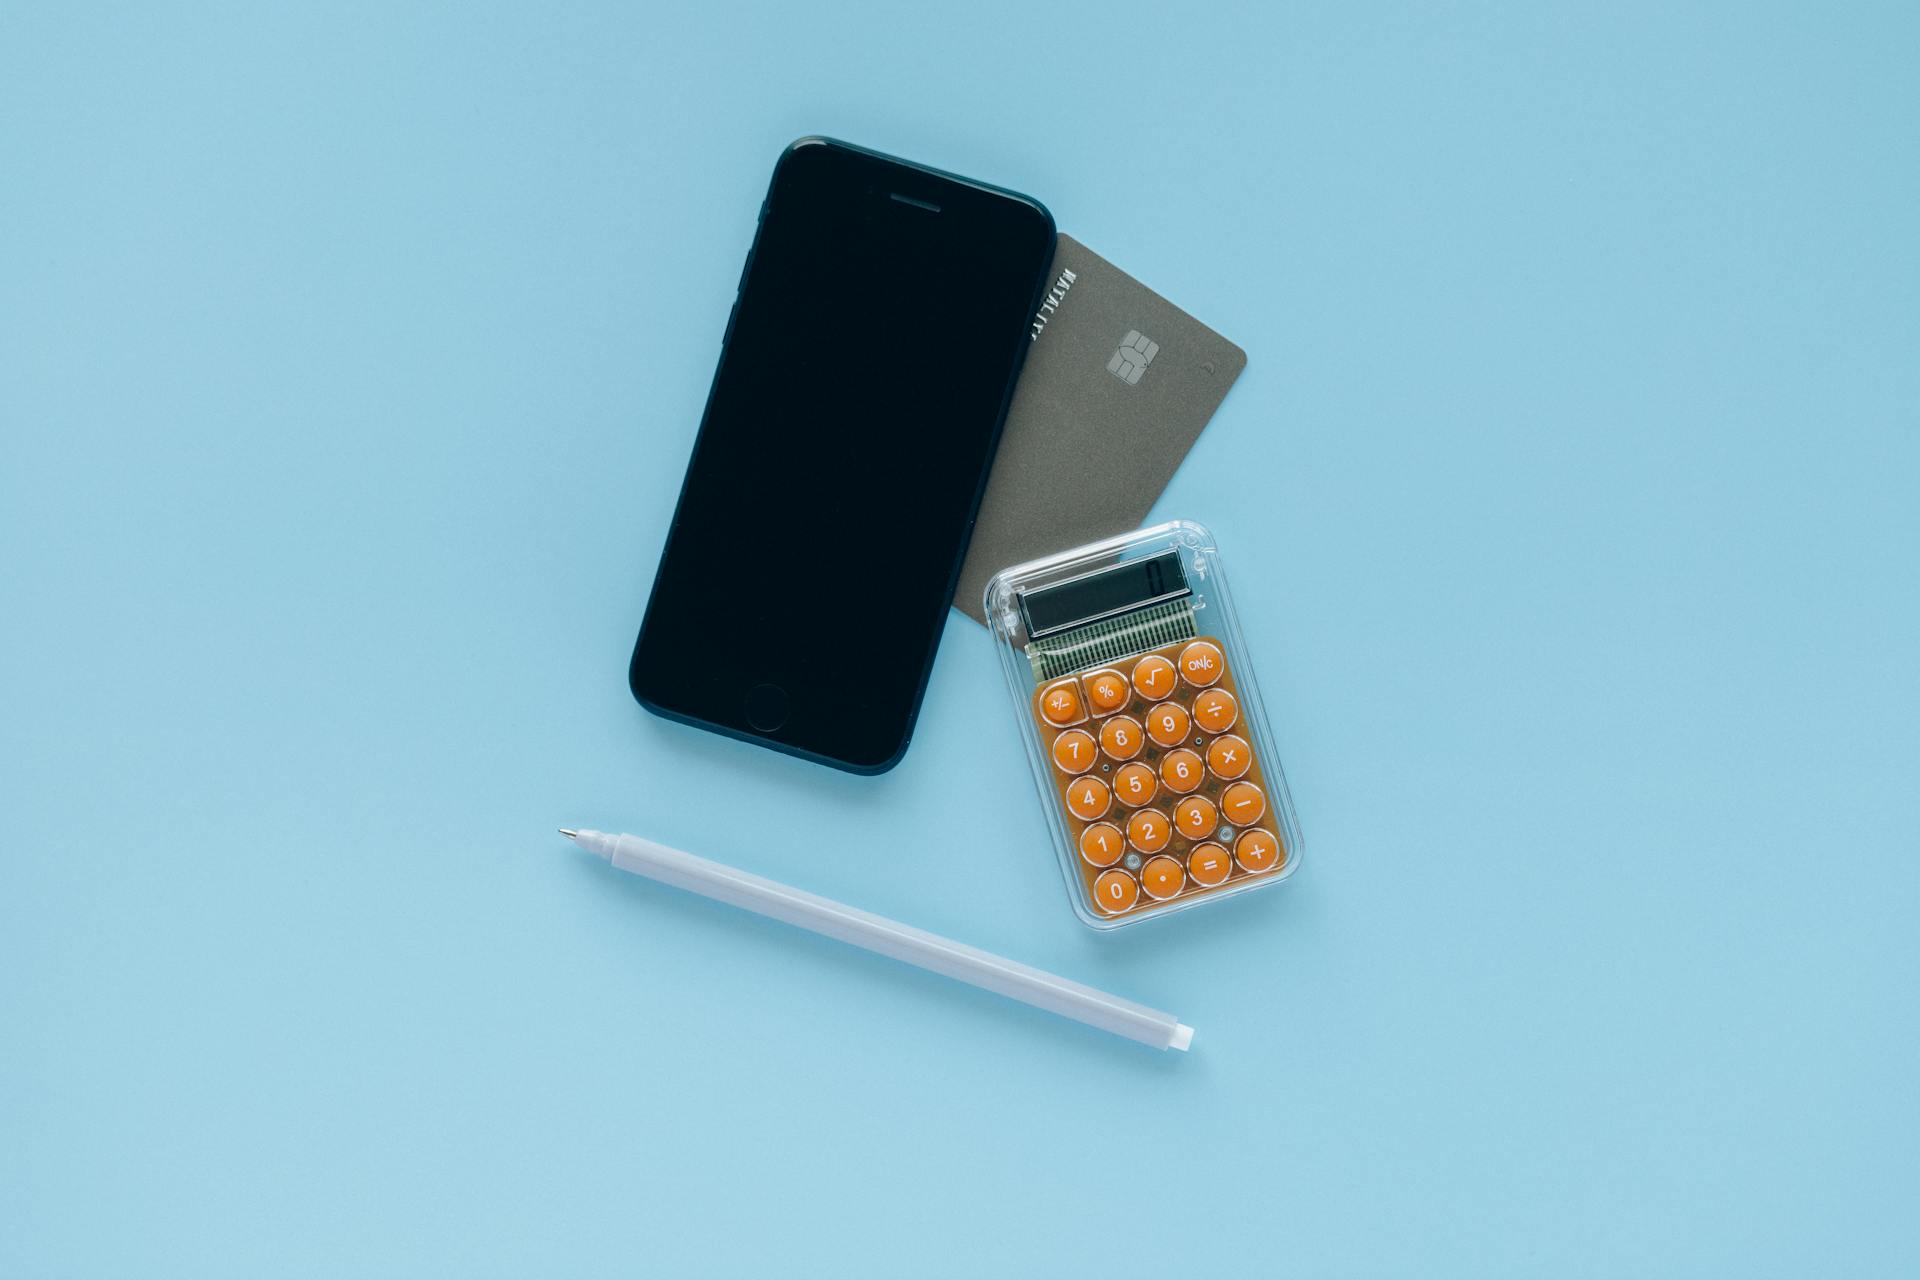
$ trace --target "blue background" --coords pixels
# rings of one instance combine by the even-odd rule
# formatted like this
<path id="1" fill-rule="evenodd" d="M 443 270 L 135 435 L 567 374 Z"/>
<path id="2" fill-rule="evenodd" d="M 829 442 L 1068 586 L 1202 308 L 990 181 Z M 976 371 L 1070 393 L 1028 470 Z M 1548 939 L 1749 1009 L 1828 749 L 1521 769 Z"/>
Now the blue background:
<path id="1" fill-rule="evenodd" d="M 1914 1274 L 1920 1167 L 1920 730 L 1920 512 L 1920 19 L 1912 7 L 1465 6 L 1455 10 L 877 5 L 839 12 L 692 6 L 9 7 L 0 29 L 0 1273 L 228 1275 Z M 849 777 L 649 719 L 626 695 L 623 672 L 767 173 L 784 142 L 819 130 L 1038 194 L 1073 233 L 1246 347 L 1252 364 L 1156 510 L 1209 521 L 1224 543 L 1309 842 L 1304 870 L 1287 889 L 1103 937 L 1069 913 L 985 634 L 953 614 L 912 752 L 885 778 Z M 1199 1030 L 1193 1055 L 1158 1054 L 622 876 L 563 846 L 562 822 L 645 833 L 1169 1007 Z M 823 510 L 809 536 L 841 565 L 845 616 L 873 603 L 857 513 Z"/>

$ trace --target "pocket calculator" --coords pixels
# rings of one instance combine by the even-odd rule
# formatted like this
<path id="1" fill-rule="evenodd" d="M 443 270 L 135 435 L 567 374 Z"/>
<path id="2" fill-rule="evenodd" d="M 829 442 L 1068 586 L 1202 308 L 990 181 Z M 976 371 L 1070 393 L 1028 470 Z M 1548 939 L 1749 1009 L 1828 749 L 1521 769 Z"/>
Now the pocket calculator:
<path id="1" fill-rule="evenodd" d="M 1204 526 L 1179 520 L 1005 570 L 989 583 L 985 601 L 1073 906 L 1083 921 L 1103 930 L 1282 881 L 1296 871 L 1302 851 L 1298 825 L 1224 581 L 1214 540 Z"/>

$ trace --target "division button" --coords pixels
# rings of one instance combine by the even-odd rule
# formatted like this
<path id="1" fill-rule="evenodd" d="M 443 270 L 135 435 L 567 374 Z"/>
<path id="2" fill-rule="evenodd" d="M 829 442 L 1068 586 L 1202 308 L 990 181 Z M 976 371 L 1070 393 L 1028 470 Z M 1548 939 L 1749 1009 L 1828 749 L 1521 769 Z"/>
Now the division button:
<path id="1" fill-rule="evenodd" d="M 1195 720 L 1206 732 L 1216 734 L 1221 733 L 1232 727 L 1238 719 L 1237 699 L 1228 690 L 1215 688 L 1206 690 L 1197 695 L 1193 704 L 1193 715 Z"/>

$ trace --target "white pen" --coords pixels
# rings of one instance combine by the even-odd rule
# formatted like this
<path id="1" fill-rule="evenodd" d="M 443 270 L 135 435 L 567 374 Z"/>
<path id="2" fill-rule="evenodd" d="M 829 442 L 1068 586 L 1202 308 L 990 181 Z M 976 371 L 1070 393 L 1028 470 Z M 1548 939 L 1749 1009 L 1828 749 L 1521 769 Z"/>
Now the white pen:
<path id="1" fill-rule="evenodd" d="M 1194 1031 L 1172 1015 L 881 916 L 635 836 L 561 828 L 561 834 L 620 869 L 818 933 L 962 981 L 1158 1049 L 1189 1050 Z"/>

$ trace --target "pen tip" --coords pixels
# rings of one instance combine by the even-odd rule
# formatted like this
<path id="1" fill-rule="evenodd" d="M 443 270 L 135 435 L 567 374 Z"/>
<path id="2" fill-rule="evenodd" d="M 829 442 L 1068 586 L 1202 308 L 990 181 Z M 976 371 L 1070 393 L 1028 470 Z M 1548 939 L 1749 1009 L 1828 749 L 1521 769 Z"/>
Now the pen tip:
<path id="1" fill-rule="evenodd" d="M 576 829 L 560 828 L 558 833 L 571 840 L 577 839 L 579 833 Z"/>

